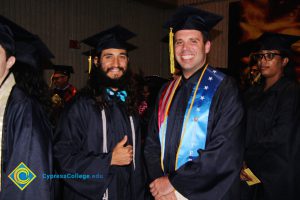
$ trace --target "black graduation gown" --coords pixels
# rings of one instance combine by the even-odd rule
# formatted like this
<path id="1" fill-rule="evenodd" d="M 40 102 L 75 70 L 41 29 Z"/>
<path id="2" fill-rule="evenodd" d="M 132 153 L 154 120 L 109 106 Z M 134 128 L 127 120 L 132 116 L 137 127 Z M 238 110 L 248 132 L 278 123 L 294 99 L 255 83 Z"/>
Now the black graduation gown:
<path id="1" fill-rule="evenodd" d="M 64 199 L 81 200 L 87 199 L 96 200 L 101 199 L 107 187 L 109 195 L 109 200 L 139 200 L 144 198 L 144 174 L 142 170 L 141 158 L 140 129 L 137 118 L 134 118 L 134 123 L 136 134 L 136 149 L 135 162 L 136 166 L 135 171 L 132 163 L 127 166 L 110 166 L 113 147 L 123 138 L 125 134 L 128 135 L 128 144 L 133 144 L 129 118 L 126 113 L 124 104 L 115 99 L 111 100 L 109 106 L 105 109 L 107 124 L 107 143 L 108 153 L 103 153 L 103 127 L 101 113 L 100 109 L 96 106 L 95 101 L 88 97 L 82 96 L 77 96 L 68 108 L 63 113 L 56 131 L 57 139 L 54 149 L 56 159 L 58 163 L 58 170 L 60 174 L 74 173 L 83 174 L 100 174 L 102 178 L 81 180 L 77 179 L 65 179 L 64 195 Z"/>
<path id="2" fill-rule="evenodd" d="M 247 108 L 247 133 L 246 146 L 245 161 L 248 166 L 261 181 L 262 183 L 252 187 L 253 190 L 251 196 L 254 195 L 253 199 L 273 200 L 280 200 L 284 199 L 288 200 L 299 199 L 295 195 L 295 180 L 300 178 L 295 175 L 295 169 L 297 172 L 295 154 L 299 145 L 299 139 L 300 134 L 299 130 L 300 118 L 300 95 L 299 84 L 291 81 L 283 77 L 264 93 L 262 85 L 250 89 L 245 95 L 245 100 Z M 298 194 L 300 193 L 298 184 Z"/>
<path id="3" fill-rule="evenodd" d="M 213 98 L 209 115 L 205 150 L 198 150 L 199 156 L 195 160 L 187 162 L 175 171 L 175 161 L 183 124 L 184 116 L 189 98 L 193 88 L 197 82 L 203 69 L 201 69 L 187 80 L 182 81 L 175 94 L 170 109 L 169 113 L 165 145 L 164 167 L 171 183 L 177 191 L 190 200 L 211 200 L 228 199 L 232 200 L 237 199 L 239 188 L 239 173 L 241 168 L 244 143 L 244 137 L 242 132 L 244 111 L 242 105 L 235 82 L 228 77 L 225 77 L 219 86 Z M 160 163 L 160 145 L 157 118 L 157 108 L 151 120 L 145 146 L 145 157 L 147 167 L 151 181 L 163 175 Z"/>
<path id="4" fill-rule="evenodd" d="M 52 106 L 51 121 L 54 125 L 55 127 L 65 106 L 67 106 L 75 96 L 77 91 L 77 90 L 73 85 L 69 84 L 68 84 L 67 88 L 63 89 L 61 89 L 55 88 L 50 91 L 52 99 L 54 95 L 58 95 L 61 99 L 61 102 L 58 104 L 54 104 L 56 103 L 52 102 Z"/>
<path id="5" fill-rule="evenodd" d="M 48 200 L 52 198 L 51 187 L 51 181 L 44 179 L 43 174 L 52 174 L 52 130 L 49 121 L 39 103 L 35 100 L 29 97 L 15 85 L 9 97 L 5 111 L 4 117 L 4 121 L 2 147 L 3 147 L 2 154 L 2 184 L 0 195 L 0 200 L 20 200 Z M 22 191 L 7 177 L 22 161 L 37 177 Z"/>

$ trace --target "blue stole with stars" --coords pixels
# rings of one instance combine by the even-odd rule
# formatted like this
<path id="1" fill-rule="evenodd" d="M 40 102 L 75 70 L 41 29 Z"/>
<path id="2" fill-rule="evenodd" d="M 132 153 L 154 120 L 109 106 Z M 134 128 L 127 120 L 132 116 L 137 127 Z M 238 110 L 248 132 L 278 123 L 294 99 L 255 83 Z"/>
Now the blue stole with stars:
<path id="1" fill-rule="evenodd" d="M 223 79 L 225 75 L 222 73 L 207 65 L 206 65 L 197 83 L 194 87 L 190 96 L 185 114 L 184 119 L 179 146 L 177 150 L 175 170 L 176 170 L 187 162 L 193 160 L 199 156 L 198 150 L 200 149 L 204 150 L 206 141 L 207 131 L 209 112 L 210 106 L 214 95 L 216 91 Z M 172 86 L 172 82 L 166 89 L 165 91 L 169 91 L 170 94 L 165 94 L 169 92 L 163 92 L 160 103 L 159 108 L 159 119 L 164 118 L 159 125 L 159 133 L 161 145 L 162 154 L 161 161 L 162 169 L 164 169 L 163 164 L 164 150 L 167 122 L 168 109 L 169 109 L 173 96 L 176 90 L 179 83 L 175 84 L 176 87 Z M 165 101 L 166 106 L 163 105 Z M 161 117 L 164 113 L 165 116 Z M 181 80 L 177 80 L 173 82 L 179 81 Z M 160 110 L 162 108 L 165 110 Z"/>

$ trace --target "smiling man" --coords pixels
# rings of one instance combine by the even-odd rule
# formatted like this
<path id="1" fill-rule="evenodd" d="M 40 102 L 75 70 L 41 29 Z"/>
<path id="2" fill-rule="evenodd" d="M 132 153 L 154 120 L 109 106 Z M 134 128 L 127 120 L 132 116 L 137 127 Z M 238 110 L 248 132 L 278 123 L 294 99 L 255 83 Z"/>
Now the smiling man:
<path id="1" fill-rule="evenodd" d="M 135 80 L 129 66 L 129 61 L 128 52 L 133 46 L 125 42 L 135 35 L 123 27 L 117 26 L 100 33 L 87 39 L 97 43 L 97 50 L 100 61 L 99 66 L 94 68 L 91 73 L 88 85 L 82 90 L 63 114 L 57 128 L 56 134 L 55 153 L 55 157 L 58 162 L 58 169 L 59 173 L 64 174 L 73 173 L 94 175 L 101 174 L 100 178 L 91 178 L 86 180 L 70 179 L 64 179 L 64 199 L 81 200 L 90 199 L 97 200 L 101 199 L 118 200 L 138 200 L 144 198 L 144 182 L 143 171 L 141 167 L 140 127 L 137 120 L 138 112 L 137 105 L 139 105 L 137 99 L 138 95 Z"/>
<path id="2" fill-rule="evenodd" d="M 160 97 L 150 124 L 145 149 L 145 157 L 150 178 L 150 192 L 155 199 L 187 199 L 191 200 L 226 199 L 234 200 L 238 198 L 239 173 L 242 163 L 243 142 L 242 125 L 244 114 L 236 85 L 232 79 L 207 64 L 207 56 L 211 47 L 209 36 L 209 30 L 223 18 L 217 15 L 191 7 L 181 7 L 166 24 L 166 27 L 171 28 L 174 33 L 174 41 L 175 57 L 182 70 L 182 76 L 166 85 L 160 92 Z"/>
<path id="3" fill-rule="evenodd" d="M 114 50 L 108 49 L 104 50 L 103 49 L 100 60 L 101 60 L 102 66 L 101 64 L 102 69 L 106 74 L 109 78 L 117 80 L 123 76 L 125 71 L 127 70 L 128 61 L 127 51 L 123 49 L 116 49 Z"/>

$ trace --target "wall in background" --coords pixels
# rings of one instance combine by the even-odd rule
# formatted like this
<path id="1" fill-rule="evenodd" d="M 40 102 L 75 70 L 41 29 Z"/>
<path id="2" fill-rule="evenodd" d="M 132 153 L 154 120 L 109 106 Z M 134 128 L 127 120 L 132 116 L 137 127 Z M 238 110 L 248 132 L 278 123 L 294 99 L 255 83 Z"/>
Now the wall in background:
<path id="1" fill-rule="evenodd" d="M 113 26 L 119 24 L 124 26 L 135 32 L 138 36 L 129 41 L 139 47 L 130 53 L 131 61 L 131 66 L 135 72 L 141 68 L 146 75 L 151 75 L 155 74 L 165 77 L 169 77 L 168 59 L 168 49 L 167 44 L 160 43 L 160 39 L 169 32 L 162 29 L 163 22 L 175 11 L 171 9 L 162 8 L 151 6 L 132 0 L 113 0 L 109 1 L 105 0 L 43 0 L 1 0 L 0 14 L 8 18 L 30 31 L 40 36 L 42 40 L 46 43 L 55 56 L 54 63 L 59 64 L 72 65 L 76 73 L 71 77 L 71 82 L 79 88 L 85 84 L 87 77 L 87 57 L 80 54 L 89 48 L 82 43 L 81 49 L 73 49 L 69 48 L 69 40 L 81 40 L 105 29 Z M 228 7 L 230 1 L 213 1 L 210 3 L 200 4 L 194 6 L 208 10 L 224 16 L 224 20 L 216 26 L 217 36 L 213 43 L 213 48 L 210 57 L 210 63 L 219 67 L 227 67 Z M 48 80 L 50 76 L 50 71 L 46 71 L 45 75 Z M 186 3 L 182 0 L 181 5 Z"/>

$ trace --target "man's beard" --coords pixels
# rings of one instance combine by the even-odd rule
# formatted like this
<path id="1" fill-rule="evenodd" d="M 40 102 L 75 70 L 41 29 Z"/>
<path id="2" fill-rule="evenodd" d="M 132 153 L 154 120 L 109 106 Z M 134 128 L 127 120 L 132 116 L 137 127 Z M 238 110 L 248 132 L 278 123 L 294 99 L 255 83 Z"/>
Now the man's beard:
<path id="1" fill-rule="evenodd" d="M 123 89 L 127 86 L 132 74 L 131 70 L 130 69 L 124 70 L 123 68 L 119 67 L 118 68 L 123 71 L 123 75 L 121 77 L 117 78 L 111 78 L 107 76 L 107 74 L 109 71 L 109 70 L 105 72 L 101 67 L 102 66 L 100 66 L 93 69 L 94 72 L 91 73 L 91 80 L 94 87 L 98 87 L 100 86 L 105 87 L 109 87 L 114 88 Z"/>

